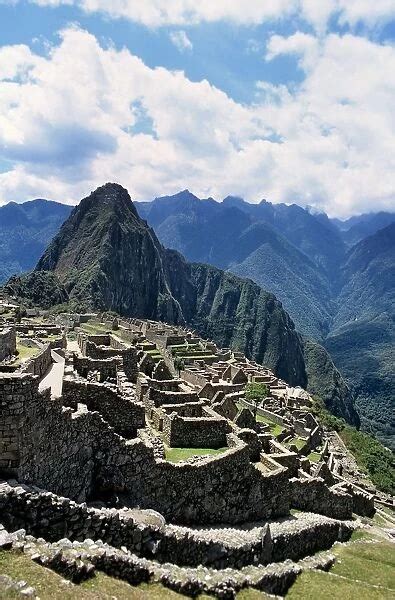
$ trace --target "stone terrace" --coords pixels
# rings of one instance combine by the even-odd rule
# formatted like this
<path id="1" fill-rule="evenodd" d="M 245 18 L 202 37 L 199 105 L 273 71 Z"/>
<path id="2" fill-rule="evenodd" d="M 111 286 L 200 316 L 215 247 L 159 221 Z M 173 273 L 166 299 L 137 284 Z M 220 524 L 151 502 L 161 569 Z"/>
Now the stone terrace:
<path id="1" fill-rule="evenodd" d="M 45 357 L 31 358 L 9 372 L 0 372 L 0 474 L 4 479 L 15 478 L 19 483 L 4 484 L 0 491 L 0 506 L 6 507 L 8 518 L 2 517 L 4 526 L 10 531 L 23 527 L 28 534 L 56 542 L 64 537 L 81 542 L 88 537 L 109 543 L 113 552 L 122 545 L 143 558 L 157 561 L 157 569 L 165 562 L 198 569 L 203 564 L 218 569 L 279 562 L 288 559 L 296 560 L 325 548 L 352 531 L 351 514 L 370 515 L 374 512 L 374 497 L 343 477 L 330 441 L 311 411 L 313 401 L 305 390 L 290 387 L 262 365 L 198 337 L 194 331 L 136 318 L 128 321 L 102 315 L 69 315 L 58 315 L 53 323 L 23 323 L 25 335 L 35 340 L 39 332 L 58 336 L 55 350 L 48 342 Z M 57 356 L 64 356 L 60 398 L 55 396 L 41 384 Z M 268 396 L 255 405 L 248 400 L 247 385 L 265 383 Z M 30 511 L 42 513 L 42 519 L 30 519 Z M 127 518 L 131 514 L 139 515 L 140 522 Z M 291 508 L 301 511 L 296 517 L 290 515 Z M 37 524 L 47 522 L 43 530 Z M 51 530 L 52 519 L 57 528 Z"/>

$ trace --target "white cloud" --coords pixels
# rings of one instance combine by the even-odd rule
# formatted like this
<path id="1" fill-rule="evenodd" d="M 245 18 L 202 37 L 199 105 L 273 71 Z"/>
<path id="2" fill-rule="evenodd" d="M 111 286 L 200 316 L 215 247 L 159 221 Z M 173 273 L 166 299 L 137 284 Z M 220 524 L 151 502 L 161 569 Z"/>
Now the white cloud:
<path id="1" fill-rule="evenodd" d="M 306 76 L 297 91 L 264 82 L 258 82 L 256 100 L 251 106 L 239 104 L 206 81 L 191 82 L 184 73 L 149 67 L 126 49 L 102 48 L 92 34 L 69 27 L 45 59 L 24 46 L 11 46 L 0 49 L 0 158 L 15 165 L 10 171 L 0 174 L 0 197 L 3 201 L 22 200 L 38 195 L 74 203 L 104 181 L 117 181 L 127 187 L 134 198 L 147 199 L 188 187 L 199 195 L 219 198 L 231 193 L 255 202 L 264 197 L 272 200 L 314 205 L 335 214 L 345 216 L 353 212 L 391 208 L 395 194 L 394 121 L 392 110 L 395 93 L 395 50 L 352 35 L 331 35 L 318 39 L 300 34 L 287 38 L 273 37 L 268 44 L 270 60 L 283 53 L 295 54 Z"/>
<path id="2" fill-rule="evenodd" d="M 338 0 L 338 4 L 340 11 L 340 21 L 352 25 L 362 22 L 370 26 L 389 21 L 395 18 L 395 3 L 391 0 Z"/>
<path id="3" fill-rule="evenodd" d="M 180 52 L 188 51 L 192 50 L 193 46 L 185 31 L 181 30 L 176 31 L 172 31 L 169 35 L 171 41 L 176 47 Z"/>
<path id="4" fill-rule="evenodd" d="M 272 35 L 267 45 L 266 61 L 270 61 L 277 56 L 284 54 L 294 54 L 298 56 L 300 66 L 305 70 L 316 63 L 317 57 L 319 50 L 319 41 L 315 36 L 299 32 L 298 32 L 288 37 L 284 37 L 279 35 Z"/>
<path id="5" fill-rule="evenodd" d="M 65 4 L 78 6 L 87 12 L 103 12 L 113 18 L 126 18 L 150 27 L 157 27 L 171 25 L 190 25 L 205 22 L 214 22 L 224 20 L 240 24 L 255 24 L 270 19 L 280 18 L 289 13 L 297 6 L 299 0 L 251 0 L 247 2 L 240 0 L 198 0 L 137 0 L 78 0 L 30 0 L 41 6 L 57 6 Z"/>
<path id="6" fill-rule="evenodd" d="M 233 23 L 246 25 L 257 24 L 290 16 L 301 16 L 321 33 L 325 30 L 329 20 L 333 17 L 338 18 L 340 22 L 353 26 L 359 22 L 371 27 L 394 18 L 395 14 L 394 0 L 247 0 L 162 0 L 29 0 L 41 6 L 74 5 L 89 13 L 100 12 L 112 18 L 125 18 L 150 27 L 195 25 L 204 22 L 228 21 Z"/>

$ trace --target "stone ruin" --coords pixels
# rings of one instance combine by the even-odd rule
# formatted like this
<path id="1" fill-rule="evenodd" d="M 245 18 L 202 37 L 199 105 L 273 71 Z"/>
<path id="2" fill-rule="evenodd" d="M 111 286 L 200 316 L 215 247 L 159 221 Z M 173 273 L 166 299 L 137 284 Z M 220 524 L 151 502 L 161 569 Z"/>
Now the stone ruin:
<path id="1" fill-rule="evenodd" d="M 190 595 L 204 591 L 220 597 L 233 597 L 237 590 L 247 586 L 278 594 L 284 593 L 304 568 L 312 568 L 306 557 L 348 538 L 355 527 L 352 514 L 373 515 L 375 496 L 341 476 L 328 438 L 311 411 L 313 401 L 304 390 L 291 388 L 266 368 L 240 355 L 200 339 L 194 332 L 151 321 L 111 319 L 90 315 L 88 319 L 58 316 L 59 348 L 49 346 L 33 367 L 0 372 L 0 510 L 3 535 L 13 547 L 28 542 L 38 556 L 47 557 L 48 565 L 62 573 L 62 564 L 52 564 L 48 556 L 63 554 L 69 567 L 83 553 L 92 570 L 127 574 L 138 581 L 155 580 Z M 244 394 L 247 383 L 264 382 L 270 391 L 262 406 L 252 407 Z M 187 451 L 186 458 L 173 462 L 172 451 Z M 93 334 L 84 324 L 94 322 L 100 330 Z M 10 335 L 5 328 L 3 338 L 5 348 Z M 301 512 L 291 518 L 291 508 Z M 25 333 L 37 334 L 31 326 Z M 11 533 L 22 528 L 24 534 Z"/>

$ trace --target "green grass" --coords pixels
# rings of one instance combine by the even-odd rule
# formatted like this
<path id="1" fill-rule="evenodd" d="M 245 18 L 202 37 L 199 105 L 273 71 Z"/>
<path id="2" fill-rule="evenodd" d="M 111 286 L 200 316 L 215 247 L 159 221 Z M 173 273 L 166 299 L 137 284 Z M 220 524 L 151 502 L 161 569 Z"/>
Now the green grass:
<path id="1" fill-rule="evenodd" d="M 255 589 L 249 588 L 239 592 L 236 596 L 237 600 L 263 600 L 273 598 L 273 596 L 270 596 L 263 592 L 262 592 Z M 202 596 L 199 598 L 203 598 Z"/>
<path id="2" fill-rule="evenodd" d="M 370 531 L 369 531 L 361 529 L 355 529 L 352 533 L 351 538 L 350 536 L 350 541 L 367 541 L 377 540 L 377 538 L 371 535 Z"/>
<path id="3" fill-rule="evenodd" d="M 65 580 L 54 572 L 35 563 L 29 557 L 18 551 L 0 551 L 0 574 L 5 574 L 17 581 L 23 580 L 35 588 L 37 596 L 42 600 L 173 600 L 186 598 L 158 584 L 142 584 L 138 586 L 132 586 L 125 582 L 108 576 L 99 572 L 91 579 L 79 585 L 75 585 Z M 0 590 L 0 600 L 11 600 L 22 597 L 18 594 L 13 596 L 10 592 L 5 593 Z M 208 600 L 208 596 L 200 596 L 201 600 Z"/>
<path id="4" fill-rule="evenodd" d="M 314 398 L 314 405 L 311 410 L 318 418 L 321 424 L 330 430 L 337 431 L 347 448 L 353 455 L 360 469 L 367 474 L 375 486 L 379 489 L 393 495 L 395 492 L 395 471 L 393 459 L 393 453 L 372 436 L 356 429 L 346 423 L 343 419 L 336 417 L 327 411 L 322 401 L 318 398 Z"/>
<path id="5" fill-rule="evenodd" d="M 296 446 L 298 450 L 300 450 L 304 448 L 306 444 L 306 440 L 301 439 L 303 438 L 295 437 L 297 438 L 292 438 L 288 443 L 288 445 L 292 445 L 291 444 Z"/>
<path id="6" fill-rule="evenodd" d="M 395 545 L 385 541 L 372 543 L 365 543 L 361 541 L 337 548 L 336 553 L 338 559 L 331 571 L 333 573 L 352 579 L 363 581 L 372 585 L 378 585 L 387 588 L 393 589 L 395 594 Z"/>
<path id="7" fill-rule="evenodd" d="M 227 447 L 223 448 L 216 449 L 204 448 L 173 448 L 165 447 L 165 455 L 166 459 L 170 462 L 179 462 L 187 459 L 193 456 L 205 456 L 216 455 L 220 454 L 224 452 L 229 449 Z"/>
<path id="8" fill-rule="evenodd" d="M 283 427 L 275 423 L 269 419 L 263 416 L 257 414 L 256 417 L 256 421 L 259 422 L 267 424 L 270 426 L 270 430 L 273 436 L 277 437 L 279 435 L 284 431 Z"/>
<path id="9" fill-rule="evenodd" d="M 128 334 L 128 330 L 126 330 L 120 327 L 119 329 L 115 330 L 112 331 L 112 332 L 116 337 L 120 338 L 123 342 L 131 344 L 130 339 L 130 338 Z"/>
<path id="10" fill-rule="evenodd" d="M 36 356 L 40 351 L 40 349 L 36 347 L 28 347 L 17 343 L 17 347 L 18 355 L 16 359 L 13 364 L 18 365 L 22 363 L 32 357 Z"/>
<path id="11" fill-rule="evenodd" d="M 111 332 L 111 328 L 107 327 L 105 324 L 97 322 L 89 321 L 90 322 L 81 324 L 81 329 L 87 333 L 93 335 L 97 334 L 101 334 L 109 332 Z"/>
<path id="12" fill-rule="evenodd" d="M 385 600 L 393 600 L 394 596 L 393 592 L 375 588 L 370 585 L 343 578 L 337 577 L 330 573 L 326 573 L 318 571 L 309 571 L 301 574 L 286 596 L 289 600 Z"/>
<path id="13" fill-rule="evenodd" d="M 185 351 L 193 352 L 194 351 L 200 351 L 205 349 L 199 344 L 182 344 L 178 345 L 170 345 L 169 348 L 172 354 L 176 354 L 181 353 Z"/>
<path id="14" fill-rule="evenodd" d="M 160 352 L 156 349 L 151 349 L 153 350 L 148 350 L 144 352 L 152 357 L 156 357 L 157 356 L 161 357 L 162 356 Z"/>
<path id="15" fill-rule="evenodd" d="M 292 600 L 296 599 L 317 600 L 369 600 L 382 600 L 395 598 L 395 545 L 387 541 L 375 541 L 369 533 L 362 531 L 353 533 L 353 539 L 360 540 L 353 543 L 335 546 L 332 551 L 338 559 L 330 572 L 304 572 L 292 587 L 285 598 Z"/>
<path id="16" fill-rule="evenodd" d="M 347 426 L 340 432 L 340 436 L 349 450 L 351 451 L 360 467 L 366 472 L 368 472 L 374 484 L 385 491 L 391 494 L 395 494 L 395 470 L 393 466 L 393 455 L 391 451 L 386 449 L 374 438 L 368 434 L 356 430 L 349 426 Z"/>
<path id="17" fill-rule="evenodd" d="M 316 452 L 312 452 L 306 457 L 311 461 L 309 462 L 317 463 L 320 461 L 321 457 L 322 456 L 318 453 Z"/>
<path id="18" fill-rule="evenodd" d="M 390 523 L 380 514 L 376 513 L 373 518 L 373 522 L 378 525 L 382 527 L 386 527 L 390 526 Z"/>

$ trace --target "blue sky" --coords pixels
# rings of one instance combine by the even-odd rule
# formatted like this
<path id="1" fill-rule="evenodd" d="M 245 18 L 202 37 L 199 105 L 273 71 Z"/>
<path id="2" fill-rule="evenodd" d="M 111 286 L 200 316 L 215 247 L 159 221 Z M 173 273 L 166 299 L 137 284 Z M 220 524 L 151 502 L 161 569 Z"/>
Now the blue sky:
<path id="1" fill-rule="evenodd" d="M 0 203 L 44 196 L 72 203 L 107 178 L 127 186 L 135 198 L 148 199 L 187 187 L 199 195 L 220 198 L 230 193 L 258 202 L 261 198 L 310 205 L 340 216 L 395 205 L 393 170 L 394 128 L 390 105 L 394 100 L 394 9 L 388 0 L 319 0 L 251 0 L 248 9 L 239 0 L 197 3 L 187 0 L 112 1 L 94 0 L 44 0 L 0 2 Z"/>

